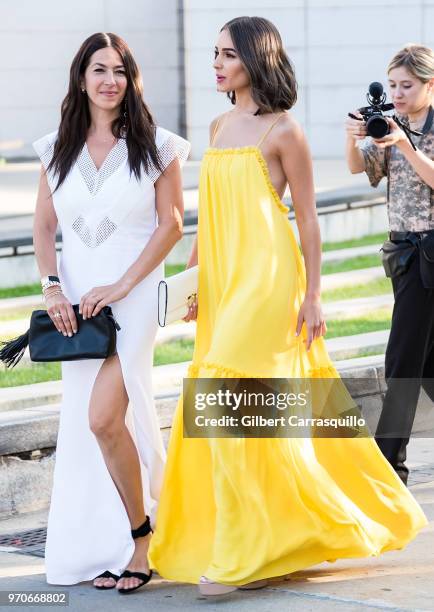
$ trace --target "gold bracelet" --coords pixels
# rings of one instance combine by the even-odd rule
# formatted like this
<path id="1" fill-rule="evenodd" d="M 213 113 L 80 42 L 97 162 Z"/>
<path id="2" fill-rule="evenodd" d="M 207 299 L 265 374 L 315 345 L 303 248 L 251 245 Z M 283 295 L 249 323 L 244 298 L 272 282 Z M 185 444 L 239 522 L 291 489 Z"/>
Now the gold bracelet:
<path id="1" fill-rule="evenodd" d="M 43 296 L 43 297 L 46 302 L 47 298 L 54 296 L 54 295 L 63 294 L 63 291 L 61 290 L 57 290 L 55 291 L 47 293 L 49 294 L 44 293 Z"/>

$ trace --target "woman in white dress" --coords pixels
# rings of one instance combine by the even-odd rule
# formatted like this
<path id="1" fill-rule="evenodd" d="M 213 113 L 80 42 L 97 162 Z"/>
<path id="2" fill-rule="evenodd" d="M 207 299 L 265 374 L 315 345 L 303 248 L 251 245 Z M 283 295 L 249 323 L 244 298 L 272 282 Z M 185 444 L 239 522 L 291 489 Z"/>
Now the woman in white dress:
<path id="1" fill-rule="evenodd" d="M 156 127 L 142 97 L 143 91 L 139 70 L 125 42 L 114 34 L 97 33 L 89 37 L 80 48 L 71 65 L 69 90 L 62 104 L 60 128 L 33 143 L 42 163 L 34 226 L 35 253 L 45 288 L 44 295 L 48 312 L 59 332 L 71 337 L 78 330 L 72 304 L 79 304 L 83 318 L 94 316 L 106 305 L 110 305 L 121 328 L 117 336 L 117 355 L 107 358 L 62 363 L 63 394 L 46 547 L 46 567 L 47 583 L 67 585 L 93 579 L 96 588 L 117 588 L 124 594 L 142 586 L 152 577 L 146 556 L 162 480 L 165 455 L 151 389 L 152 353 L 157 327 L 157 286 L 163 274 L 163 260 L 182 234 L 183 209 L 180 164 L 188 157 L 189 142 L 162 128 Z M 55 232 L 59 222 L 63 239 L 59 270 L 56 263 Z"/>

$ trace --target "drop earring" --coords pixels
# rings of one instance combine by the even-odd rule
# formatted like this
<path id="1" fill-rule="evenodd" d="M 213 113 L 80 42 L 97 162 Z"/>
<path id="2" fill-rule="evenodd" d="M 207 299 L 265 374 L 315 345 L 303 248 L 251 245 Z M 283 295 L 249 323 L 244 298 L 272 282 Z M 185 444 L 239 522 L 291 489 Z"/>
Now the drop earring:
<path id="1" fill-rule="evenodd" d="M 121 127 L 120 133 L 122 138 L 126 138 L 127 130 L 127 104 L 126 99 L 124 105 L 123 119 L 123 123 Z"/>

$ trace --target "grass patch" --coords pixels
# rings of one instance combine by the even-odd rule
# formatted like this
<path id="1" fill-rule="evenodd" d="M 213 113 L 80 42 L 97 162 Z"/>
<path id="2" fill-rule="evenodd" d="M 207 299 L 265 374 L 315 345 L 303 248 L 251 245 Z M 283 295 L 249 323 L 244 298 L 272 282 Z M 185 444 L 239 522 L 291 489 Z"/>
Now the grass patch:
<path id="1" fill-rule="evenodd" d="M 390 329 L 391 314 L 388 309 L 378 309 L 362 317 L 343 319 L 333 319 L 326 321 L 327 325 L 327 330 L 326 339 L 365 333 L 376 331 Z"/>
<path id="2" fill-rule="evenodd" d="M 0 299 L 28 296 L 31 295 L 41 294 L 41 287 L 40 283 L 31 284 L 25 285 L 9 288 L 0 288 Z"/>
<path id="3" fill-rule="evenodd" d="M 368 235 L 358 239 L 335 242 L 324 242 L 322 245 L 322 252 L 375 244 L 380 244 L 387 238 L 386 234 L 380 234 Z M 0 288 L 0 299 L 26 296 L 40 294 L 41 290 L 40 283 L 35 283 L 9 288 Z M 165 264 L 165 275 L 170 276 L 185 269 L 185 264 Z M 350 269 L 359 269 L 357 268 L 347 268 Z M 360 258 L 354 258 L 355 260 Z"/>
<path id="4" fill-rule="evenodd" d="M 380 244 L 387 238 L 386 234 L 375 234 L 373 235 L 368 235 L 358 239 L 335 242 L 324 242 L 322 245 L 322 252 L 367 245 Z M 9 288 L 0 288 L 0 299 L 26 296 L 40 294 L 41 290 L 40 283 L 35 283 Z M 165 275 L 170 276 L 185 269 L 185 264 L 165 264 Z M 351 258 L 349 262 L 354 261 L 357 266 L 357 261 L 361 258 Z M 359 267 L 350 267 L 344 269 L 359 269 Z M 323 271 L 324 275 L 331 272 Z M 363 267 L 370 267 L 369 264 Z"/>
<path id="5" fill-rule="evenodd" d="M 169 342 L 156 346 L 154 353 L 154 364 L 155 366 L 181 362 L 185 361 L 189 361 L 192 359 L 194 344 L 194 340 L 183 339 L 175 341 Z"/>
<path id="6" fill-rule="evenodd" d="M 379 256 L 375 254 L 370 255 L 363 255 L 339 261 L 324 262 L 322 266 L 322 274 L 326 275 L 329 274 L 369 268 L 378 266 L 381 264 L 381 260 Z"/>
<path id="7" fill-rule="evenodd" d="M 362 297 L 370 297 L 392 293 L 391 280 L 385 277 L 383 278 L 375 279 L 364 284 L 351 285 L 334 289 L 326 290 L 322 292 L 322 302 L 329 302 Z"/>
<path id="8" fill-rule="evenodd" d="M 324 242 L 322 245 L 322 250 L 323 252 L 342 249 L 363 246 L 381 244 L 387 237 L 387 233 L 378 233 L 380 234 L 375 234 L 364 236 L 360 238 L 356 239 L 337 242 Z"/>
<path id="9" fill-rule="evenodd" d="M 30 364 L 26 363 L 11 370 L 0 369 L 0 388 L 17 386 L 57 380 L 61 379 L 61 368 L 60 363 L 36 363 Z M 364 317 L 342 320 L 331 320 L 327 322 L 327 338 L 351 335 L 386 329 L 390 328 L 390 312 L 384 309 L 379 309 Z M 154 361 L 155 366 L 188 361 L 192 359 L 194 344 L 194 340 L 183 339 L 159 345 L 155 348 Z M 375 354 L 375 352 L 361 351 L 360 356 Z"/>
<path id="10" fill-rule="evenodd" d="M 165 276 L 168 277 L 185 270 L 186 264 L 165 264 Z"/>
<path id="11" fill-rule="evenodd" d="M 35 363 L 27 365 L 17 366 L 10 370 L 0 370 L 0 388 L 18 386 L 50 381 L 59 380 L 61 377 L 61 366 L 59 362 L 52 362 L 48 363 Z"/>
<path id="12" fill-rule="evenodd" d="M 42 300 L 41 287 L 40 283 L 31 284 L 8 288 L 0 288 L 0 299 L 28 296 L 35 295 L 41 295 L 41 302 Z M 165 264 L 165 273 L 166 277 L 174 274 L 184 270 L 185 268 L 185 264 Z"/>
<path id="13" fill-rule="evenodd" d="M 50 381 L 60 380 L 61 376 L 61 365 L 57 362 L 51 363 L 27 363 L 24 365 L 20 365 L 10 370 L 6 370 L 6 368 L 0 370 L 0 388 L 18 386 Z M 194 340 L 179 340 L 156 346 L 154 354 L 154 365 L 162 365 L 192 360 Z"/>

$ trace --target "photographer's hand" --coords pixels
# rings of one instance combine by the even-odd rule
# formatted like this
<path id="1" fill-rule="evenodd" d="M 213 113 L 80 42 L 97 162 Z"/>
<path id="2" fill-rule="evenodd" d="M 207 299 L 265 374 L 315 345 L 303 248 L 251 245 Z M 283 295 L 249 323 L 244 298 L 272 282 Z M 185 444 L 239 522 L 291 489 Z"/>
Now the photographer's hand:
<path id="1" fill-rule="evenodd" d="M 354 174 L 364 172 L 365 170 L 365 163 L 364 156 L 358 145 L 358 141 L 362 140 L 366 137 L 367 133 L 366 125 L 360 112 L 357 110 L 353 113 L 349 113 L 345 123 L 346 137 L 346 158 L 349 170 Z"/>
<path id="2" fill-rule="evenodd" d="M 356 110 L 352 114 L 360 119 L 360 120 L 352 118 L 350 116 L 346 118 L 345 127 L 347 136 L 355 141 L 359 140 L 363 140 L 367 134 L 366 125 L 360 112 Z"/>
<path id="3" fill-rule="evenodd" d="M 392 118 L 386 117 L 390 127 L 390 133 L 380 139 L 373 139 L 374 144 L 380 149 L 384 149 L 389 146 L 396 145 L 402 141 L 407 141 L 407 137 L 405 133 L 397 124 Z"/>
<path id="4" fill-rule="evenodd" d="M 372 141 L 379 147 L 384 148 L 388 146 L 395 145 L 404 156 L 408 162 L 417 173 L 422 180 L 432 189 L 434 189 L 434 161 L 426 154 L 412 145 L 407 137 L 405 133 L 393 119 L 387 118 L 392 132 L 382 139 Z"/>

